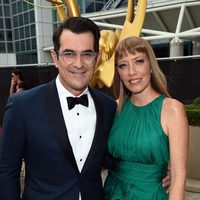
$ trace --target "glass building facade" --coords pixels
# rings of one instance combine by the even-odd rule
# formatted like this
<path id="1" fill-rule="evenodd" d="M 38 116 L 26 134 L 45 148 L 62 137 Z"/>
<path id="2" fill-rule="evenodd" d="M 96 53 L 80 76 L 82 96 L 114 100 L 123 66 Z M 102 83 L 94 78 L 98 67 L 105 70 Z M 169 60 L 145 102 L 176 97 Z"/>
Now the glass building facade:
<path id="1" fill-rule="evenodd" d="M 22 0 L 0 0 L 0 57 L 2 61 L 1 55 L 3 55 L 3 59 L 6 61 L 1 63 L 5 64 L 7 59 L 7 64 L 14 64 L 18 65 L 23 64 L 33 64 L 38 63 L 45 62 L 45 55 L 40 56 L 40 54 L 46 54 L 42 52 L 42 48 L 52 46 L 51 38 L 53 31 L 58 26 L 59 22 L 56 9 L 52 9 L 51 5 L 48 1 L 34 0 L 30 0 L 26 1 Z M 101 11 L 104 6 L 108 1 L 106 0 L 77 0 L 77 1 L 81 14 L 94 12 Z M 51 24 L 52 28 L 51 27 L 48 31 L 45 27 L 45 25 L 40 25 L 43 23 Z M 48 22 L 43 15 L 43 18 L 41 12 L 45 13 L 46 17 L 47 16 L 51 15 Z M 44 44 L 41 44 L 43 39 L 45 40 L 45 35 L 48 35 L 46 39 L 49 42 L 44 42 Z M 45 6 L 50 8 L 48 9 L 44 9 Z M 39 38 L 42 34 L 44 38 Z M 46 30 L 50 33 L 45 33 Z M 41 30 L 45 32 L 43 34 L 41 31 Z"/>
<path id="2" fill-rule="evenodd" d="M 13 44 L 13 36 L 11 22 L 11 16 L 10 9 L 9 0 L 0 0 L 0 53 L 13 53 L 14 49 Z"/>
<path id="3" fill-rule="evenodd" d="M 49 51 L 53 45 L 52 40 L 52 36 L 53 32 L 60 22 L 55 7 L 46 0 L 0 0 L 0 67 L 3 66 L 26 64 L 37 64 L 52 63 L 52 60 Z M 169 10 L 170 16 L 167 11 L 161 11 L 148 12 L 146 16 L 144 25 L 145 29 L 149 31 L 151 36 L 153 30 L 160 31 L 164 31 L 171 34 L 176 30 L 176 24 L 175 20 L 168 20 L 169 16 L 178 19 L 177 14 L 179 11 L 178 8 L 176 12 Z M 89 14 L 93 12 L 105 11 L 112 9 L 123 7 L 127 7 L 128 0 L 76 0 L 81 14 Z M 125 12 L 123 17 L 102 18 L 99 22 L 107 24 L 116 24 L 123 25 L 123 19 Z M 196 19 L 198 14 L 198 7 L 193 6 L 194 12 L 190 11 L 190 16 L 189 25 L 195 26 L 198 22 L 191 23 L 192 19 Z M 155 0 L 153 1 L 147 1 L 148 5 L 153 7 L 157 6 L 156 2 L 164 7 L 164 2 L 170 4 L 171 1 L 163 0 Z M 196 46 L 198 49 L 199 40 L 195 41 Z M 144 33 L 143 37 L 148 36 Z M 159 46 L 161 42 L 158 40 Z M 99 15 L 97 13 L 93 15 Z M 110 28 L 106 27 L 104 28 L 108 29 Z M 157 44 L 156 40 L 155 44 Z M 168 40 L 167 43 L 169 45 Z"/>
<path id="4" fill-rule="evenodd" d="M 119 1 L 115 0 L 111 1 L 107 0 L 77 0 L 78 6 L 79 4 L 79 8 L 82 14 L 83 13 L 88 13 L 102 11 L 100 10 L 104 9 L 105 4 L 106 5 L 108 6 L 112 4 L 112 3 L 115 4 L 116 2 L 116 8 L 123 6 L 126 6 L 127 4 L 127 0 L 121 0 Z"/>
<path id="5" fill-rule="evenodd" d="M 11 54 L 15 54 L 16 64 L 20 64 L 37 63 L 37 54 L 35 18 L 34 10 L 34 6 L 25 2 L 21 0 L 0 0 L 0 53 Z M 9 57 L 6 58 L 9 60 Z"/>
<path id="6" fill-rule="evenodd" d="M 13 37 L 15 49 L 16 54 L 17 64 L 36 63 L 37 63 L 37 53 L 36 32 L 35 21 L 34 6 L 25 2 L 26 1 L 16 0 L 12 0 L 11 3 L 12 22 L 13 26 Z"/>

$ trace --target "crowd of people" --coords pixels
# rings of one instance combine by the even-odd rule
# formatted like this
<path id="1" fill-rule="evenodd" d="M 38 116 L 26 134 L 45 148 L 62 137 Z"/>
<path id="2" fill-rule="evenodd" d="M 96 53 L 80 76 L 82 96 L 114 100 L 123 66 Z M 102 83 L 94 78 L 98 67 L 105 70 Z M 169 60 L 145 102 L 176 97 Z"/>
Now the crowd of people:
<path id="1" fill-rule="evenodd" d="M 186 169 L 188 153 L 188 123 L 183 104 L 169 96 L 165 77 L 158 65 L 156 58 L 150 45 L 140 37 L 131 37 L 119 42 L 115 52 L 115 65 L 116 71 L 113 86 L 117 101 L 96 89 L 88 87 L 101 55 L 99 48 L 100 31 L 96 24 L 86 17 L 70 17 L 57 28 L 53 35 L 54 48 L 51 52 L 52 59 L 59 73 L 55 80 L 9 97 L 4 117 L 2 135 L 0 139 L 0 199 L 9 200 L 13 199 L 46 200 L 64 200 L 68 199 L 75 200 L 157 200 L 184 200 L 184 190 L 186 175 Z M 18 91 L 23 80 L 17 80 L 17 75 L 13 73 L 11 84 L 11 94 Z M 23 193 L 20 193 L 20 172 L 23 159 L 25 164 L 25 183 Z M 101 168 L 108 168 L 109 172 L 103 189 L 101 177 Z"/>

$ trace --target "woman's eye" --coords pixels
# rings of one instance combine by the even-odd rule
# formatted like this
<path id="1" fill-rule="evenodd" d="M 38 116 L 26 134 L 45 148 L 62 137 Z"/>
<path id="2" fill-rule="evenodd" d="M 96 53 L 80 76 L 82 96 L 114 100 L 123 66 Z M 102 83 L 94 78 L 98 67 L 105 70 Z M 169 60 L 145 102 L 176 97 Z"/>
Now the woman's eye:
<path id="1" fill-rule="evenodd" d="M 123 69 L 127 67 L 127 64 L 123 63 L 122 64 L 118 64 L 117 67 L 121 69 Z"/>
<path id="2" fill-rule="evenodd" d="M 140 60 L 136 60 L 136 64 L 143 64 L 144 62 L 144 60 L 142 59 L 138 59 Z"/>

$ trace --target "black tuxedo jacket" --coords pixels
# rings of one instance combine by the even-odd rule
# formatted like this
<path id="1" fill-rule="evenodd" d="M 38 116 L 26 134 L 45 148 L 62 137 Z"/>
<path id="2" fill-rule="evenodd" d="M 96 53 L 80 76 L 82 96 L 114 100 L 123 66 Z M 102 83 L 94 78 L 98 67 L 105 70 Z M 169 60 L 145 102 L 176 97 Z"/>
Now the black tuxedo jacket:
<path id="1" fill-rule="evenodd" d="M 97 117 L 96 129 L 93 142 L 87 159 L 81 172 L 79 173 L 70 143 L 61 108 L 56 87 L 55 81 L 39 86 L 27 91 L 13 95 L 9 98 L 4 118 L 2 136 L 0 140 L 0 200 L 20 200 L 20 190 L 19 177 L 21 164 L 21 160 L 24 159 L 26 176 L 25 181 L 25 187 L 22 199 L 27 200 L 77 200 L 80 192 L 83 200 L 102 200 L 103 198 L 101 175 L 101 168 L 108 154 L 107 149 L 107 143 L 109 132 L 111 128 L 116 109 L 116 104 L 113 99 L 98 91 L 90 88 L 90 92 L 94 101 L 96 109 Z"/>

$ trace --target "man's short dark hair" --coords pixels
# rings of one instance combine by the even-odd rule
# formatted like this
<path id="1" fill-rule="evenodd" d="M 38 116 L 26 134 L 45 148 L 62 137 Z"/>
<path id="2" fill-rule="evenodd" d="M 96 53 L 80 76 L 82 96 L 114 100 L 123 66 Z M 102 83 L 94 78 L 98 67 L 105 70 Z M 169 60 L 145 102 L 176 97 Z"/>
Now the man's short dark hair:
<path id="1" fill-rule="evenodd" d="M 63 30 L 67 29 L 73 32 L 74 33 L 80 34 L 81 33 L 91 32 L 93 34 L 94 38 L 94 50 L 95 52 L 99 52 L 99 46 L 100 32 L 98 26 L 91 20 L 87 18 L 81 17 L 70 17 L 61 24 L 56 30 L 53 35 L 54 50 L 56 51 L 59 50 L 60 46 L 60 37 L 63 31 Z"/>

